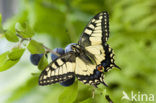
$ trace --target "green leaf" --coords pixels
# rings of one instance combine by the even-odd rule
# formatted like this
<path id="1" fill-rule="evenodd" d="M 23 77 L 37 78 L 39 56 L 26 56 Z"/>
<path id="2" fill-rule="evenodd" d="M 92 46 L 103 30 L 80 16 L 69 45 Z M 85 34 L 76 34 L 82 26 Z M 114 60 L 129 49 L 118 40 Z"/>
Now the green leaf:
<path id="1" fill-rule="evenodd" d="M 10 68 L 18 62 L 24 51 L 24 49 L 20 48 L 15 48 L 10 52 L 8 51 L 0 55 L 0 72 L 4 71 Z"/>
<path id="2" fill-rule="evenodd" d="M 45 52 L 45 51 L 42 44 L 34 40 L 31 40 L 28 45 L 27 47 L 31 54 L 40 54 Z"/>
<path id="3" fill-rule="evenodd" d="M 47 59 L 45 55 L 44 54 L 39 62 L 38 67 L 39 70 L 42 70 L 46 68 L 48 64 L 48 63 Z"/>
<path id="4" fill-rule="evenodd" d="M 6 52 L 0 55 L 0 66 L 2 66 L 8 58 L 7 57 L 8 53 L 9 54 L 9 51 Z"/>
<path id="5" fill-rule="evenodd" d="M 78 92 L 78 83 L 77 80 L 74 84 L 68 87 L 65 87 L 64 91 L 62 93 L 59 97 L 59 103 L 73 103 L 75 100 L 77 96 Z"/>
<path id="6" fill-rule="evenodd" d="M 78 91 L 78 95 L 75 102 L 78 103 L 87 99 L 91 97 L 92 97 L 93 89 L 93 87 L 88 85 L 84 85 L 83 83 L 78 83 L 78 88 L 79 86 Z"/>
<path id="7" fill-rule="evenodd" d="M 20 60 L 18 59 L 19 60 L 15 60 L 13 61 L 8 58 L 8 56 L 9 52 L 8 51 L 0 55 L 0 72 L 4 71 L 8 69 L 14 65 Z"/>
<path id="8" fill-rule="evenodd" d="M 16 31 L 21 37 L 26 38 L 31 38 L 34 34 L 34 32 L 28 24 L 29 23 L 22 23 L 24 24 L 18 23 L 16 23 L 15 27 Z"/>
<path id="9" fill-rule="evenodd" d="M 92 103 L 93 101 L 93 99 L 91 98 L 89 98 L 85 100 L 79 103 Z"/>
<path id="10" fill-rule="evenodd" d="M 16 60 L 20 59 L 20 58 L 23 54 L 25 49 L 21 48 L 13 48 L 12 50 L 8 55 L 9 59 L 13 61 Z"/>
<path id="11" fill-rule="evenodd" d="M 16 37 L 16 33 L 15 30 L 14 30 L 10 28 L 10 31 L 9 29 L 5 32 L 5 36 L 8 41 L 14 42 L 18 42 L 19 40 L 17 36 Z"/>
<path id="12" fill-rule="evenodd" d="M 32 90 L 34 89 L 34 87 L 38 85 L 38 81 L 37 83 L 38 79 L 38 77 L 35 77 L 35 76 L 31 78 L 26 81 L 26 83 L 18 87 L 16 87 L 18 88 L 14 90 L 14 93 L 13 91 L 11 96 L 10 94 L 10 96 L 7 100 L 6 103 L 12 103 L 17 100 L 20 99 L 26 95 Z"/>

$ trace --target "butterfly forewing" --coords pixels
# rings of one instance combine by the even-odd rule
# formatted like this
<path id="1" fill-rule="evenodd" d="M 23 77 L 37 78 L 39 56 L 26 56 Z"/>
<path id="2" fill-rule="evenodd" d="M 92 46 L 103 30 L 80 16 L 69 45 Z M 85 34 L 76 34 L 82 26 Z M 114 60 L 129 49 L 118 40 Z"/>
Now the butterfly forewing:
<path id="1" fill-rule="evenodd" d="M 61 56 L 57 59 L 50 63 L 42 72 L 39 79 L 39 84 L 42 85 L 54 84 L 55 83 L 64 81 L 73 77 L 74 76 L 75 66 L 75 54 L 72 52 L 68 52 L 70 53 L 67 53 Z"/>
<path id="2" fill-rule="evenodd" d="M 109 20 L 108 13 L 106 12 L 102 12 L 100 13 L 99 13 L 91 19 L 89 23 L 84 30 L 84 32 L 83 32 L 79 41 L 79 45 L 86 47 L 86 46 L 95 45 L 99 45 L 103 44 L 108 40 L 109 34 Z"/>

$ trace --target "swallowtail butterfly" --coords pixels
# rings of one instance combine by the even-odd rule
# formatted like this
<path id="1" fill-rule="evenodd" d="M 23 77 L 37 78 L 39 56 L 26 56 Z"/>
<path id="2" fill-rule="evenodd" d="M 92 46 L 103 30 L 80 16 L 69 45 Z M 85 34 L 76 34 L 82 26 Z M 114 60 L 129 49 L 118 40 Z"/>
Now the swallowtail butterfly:
<path id="1" fill-rule="evenodd" d="M 77 77 L 79 81 L 83 82 L 84 84 L 88 84 L 93 86 L 96 87 L 101 83 L 107 86 L 104 81 L 104 73 L 106 72 L 113 67 L 115 67 L 119 68 L 114 62 L 114 56 L 113 51 L 107 43 L 107 41 L 109 37 L 109 18 L 108 13 L 104 11 L 99 13 L 90 20 L 90 21 L 84 30 L 80 38 L 80 39 L 76 45 L 71 45 L 71 47 L 72 51 L 68 52 L 63 55 L 59 56 L 56 60 L 52 61 L 42 72 L 39 78 L 39 85 L 48 85 L 60 82 L 62 82 L 71 78 L 75 76 Z"/>

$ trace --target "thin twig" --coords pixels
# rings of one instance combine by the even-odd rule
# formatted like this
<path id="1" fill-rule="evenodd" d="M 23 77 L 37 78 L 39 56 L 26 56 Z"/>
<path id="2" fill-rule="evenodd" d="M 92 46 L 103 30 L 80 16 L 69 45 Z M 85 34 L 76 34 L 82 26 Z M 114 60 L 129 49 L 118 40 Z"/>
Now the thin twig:
<path id="1" fill-rule="evenodd" d="M 46 49 L 46 53 L 45 54 L 49 53 L 49 52 L 57 56 L 59 56 L 61 55 L 55 52 L 49 48 L 42 44 L 43 48 L 45 48 Z M 21 35 L 17 34 L 16 34 L 18 37 L 22 39 L 19 43 L 18 47 L 19 45 L 19 48 L 24 40 L 25 40 L 29 41 L 33 39 L 29 38 L 23 38 Z"/>
<path id="2" fill-rule="evenodd" d="M 109 95 L 105 95 L 106 100 L 110 103 L 114 103 L 113 102 L 110 98 Z"/>
<path id="3" fill-rule="evenodd" d="M 59 56 L 61 55 L 55 52 L 49 48 L 42 44 L 43 48 L 47 49 L 46 50 L 46 53 L 50 53 L 49 52 L 57 56 Z"/>
<path id="4" fill-rule="evenodd" d="M 31 41 L 30 40 L 32 39 L 30 38 L 23 38 L 21 35 L 17 34 L 16 35 L 23 40 Z"/>
<path id="5" fill-rule="evenodd" d="M 21 48 L 21 46 L 24 40 L 22 38 L 18 44 L 18 47 Z"/>

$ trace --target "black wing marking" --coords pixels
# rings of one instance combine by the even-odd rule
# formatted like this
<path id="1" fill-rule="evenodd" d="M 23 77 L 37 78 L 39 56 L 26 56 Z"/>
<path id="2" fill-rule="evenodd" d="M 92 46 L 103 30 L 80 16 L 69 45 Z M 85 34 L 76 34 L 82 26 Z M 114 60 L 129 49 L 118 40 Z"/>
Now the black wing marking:
<path id="1" fill-rule="evenodd" d="M 92 45 L 98 45 L 103 44 L 108 40 L 109 36 L 109 17 L 107 12 L 101 12 L 99 13 L 91 19 L 89 23 L 84 30 L 82 35 L 81 36 L 80 40 L 79 40 L 78 44 L 84 47 Z"/>
<path id="2" fill-rule="evenodd" d="M 98 85 L 101 83 L 105 85 L 106 87 L 107 85 L 104 81 L 104 73 L 100 72 L 99 71 L 95 69 L 93 74 L 92 74 L 88 76 L 89 75 L 84 75 L 78 74 L 76 75 L 79 81 L 80 80 L 82 83 L 91 85 L 97 88 L 97 84 Z M 98 72 L 98 73 L 97 74 L 97 72 Z"/>
<path id="3" fill-rule="evenodd" d="M 121 68 L 115 64 L 114 54 L 115 55 L 113 52 L 113 49 L 107 44 L 104 45 L 105 55 L 105 60 L 102 61 L 101 64 L 105 69 L 105 73 L 106 72 L 112 68 L 115 67 L 119 69 Z"/>
<path id="4" fill-rule="evenodd" d="M 42 72 L 39 78 L 39 85 L 46 85 L 53 84 L 55 83 L 64 81 L 73 77 L 74 76 L 75 66 L 75 53 L 73 52 L 69 52 L 61 56 L 49 64 Z"/>

